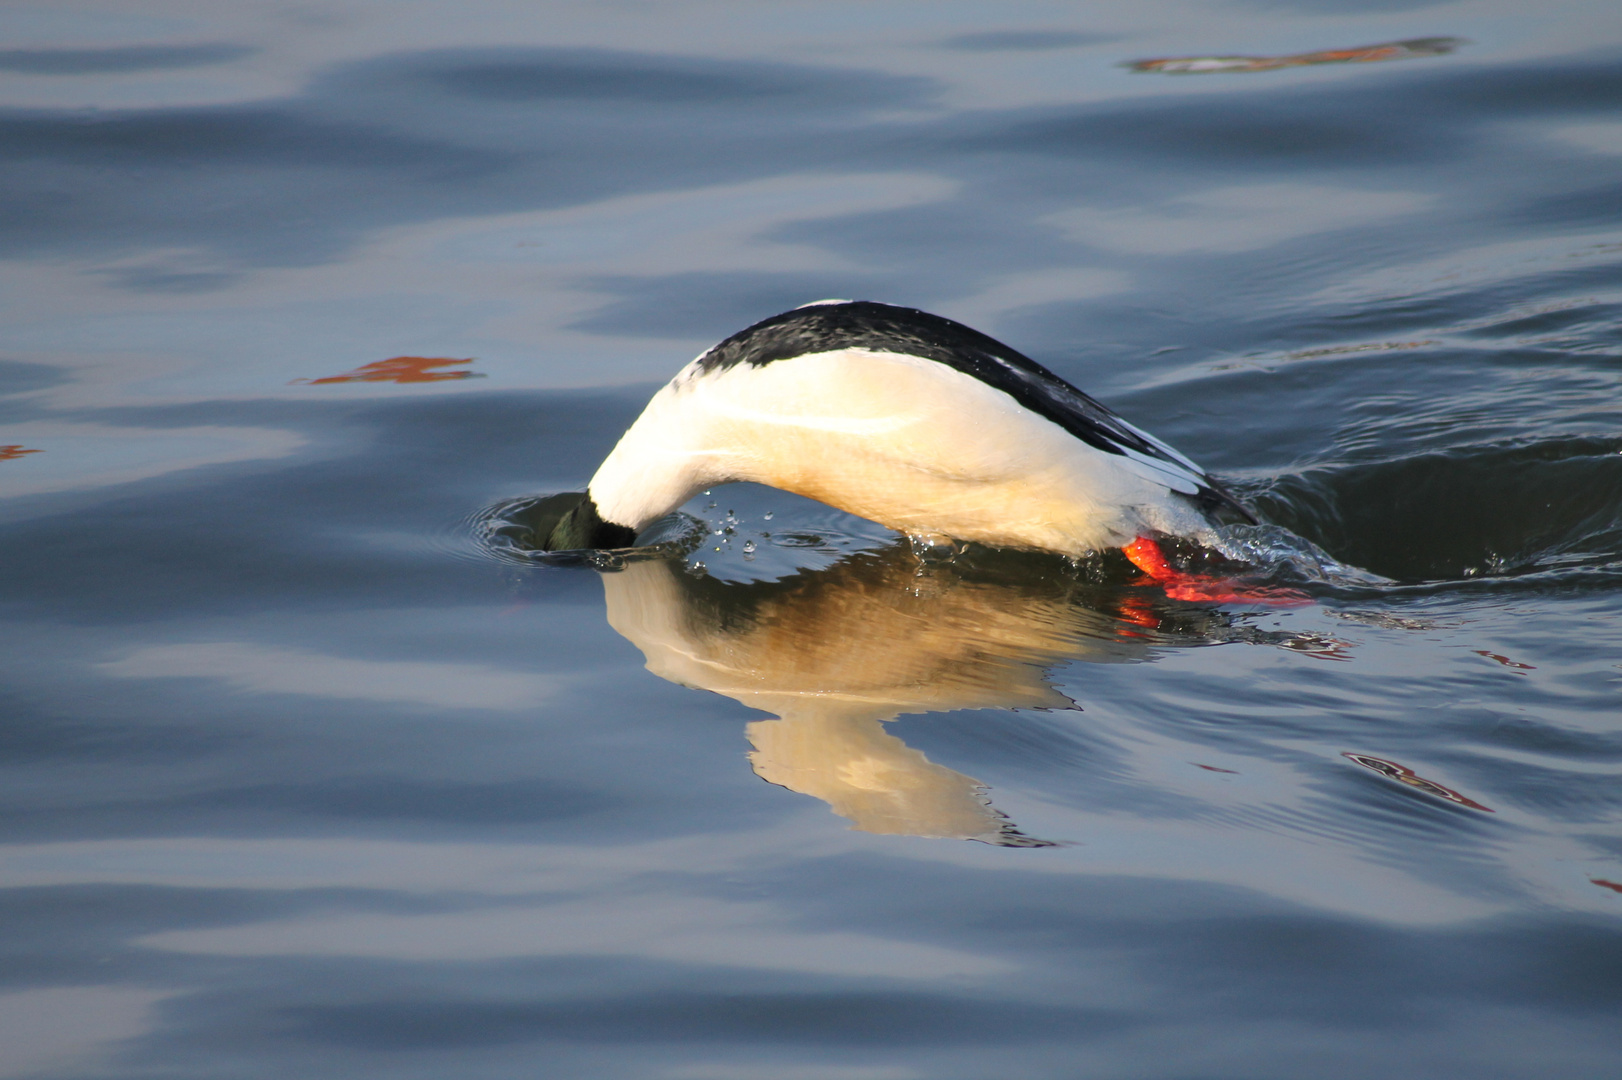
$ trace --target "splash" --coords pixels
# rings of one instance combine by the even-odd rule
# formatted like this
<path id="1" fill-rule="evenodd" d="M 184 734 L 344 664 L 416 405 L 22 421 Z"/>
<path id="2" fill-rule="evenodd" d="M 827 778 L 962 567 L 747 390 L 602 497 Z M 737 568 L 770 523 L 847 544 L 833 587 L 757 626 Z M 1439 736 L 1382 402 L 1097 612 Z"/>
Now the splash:
<path id="1" fill-rule="evenodd" d="M 1521 578 L 1534 588 L 1549 580 L 1612 579 L 1622 567 L 1622 439 L 1589 435 L 1460 445 L 1412 451 L 1400 446 L 1389 458 L 1320 465 L 1274 478 L 1250 497 L 1260 514 L 1286 528 L 1312 537 L 1352 563 L 1406 584 Z M 1409 439 L 1412 429 L 1390 428 L 1383 421 L 1350 437 L 1363 448 L 1382 438 Z M 1252 546 L 1297 545 L 1286 533 L 1234 539 Z M 1322 558 L 1308 549 L 1280 553 L 1311 573 Z M 1344 574 L 1326 562 L 1322 567 L 1332 579 Z"/>
<path id="2" fill-rule="evenodd" d="M 1122 65 L 1136 72 L 1154 72 L 1168 74 L 1242 73 L 1269 71 L 1293 67 L 1337 63 L 1363 63 L 1444 55 L 1467 43 L 1464 39 L 1449 37 L 1433 37 L 1354 47 L 1280 56 L 1208 56 L 1146 59 L 1126 62 Z"/>
<path id="3" fill-rule="evenodd" d="M 312 379 L 295 379 L 292 383 L 314 385 L 357 382 L 393 382 L 399 384 L 430 382 L 485 377 L 482 373 L 466 370 L 444 371 L 434 369 L 473 363 L 473 358 L 462 359 L 402 356 L 366 364 L 341 375 Z"/>
<path id="4" fill-rule="evenodd" d="M 1338 561 L 1317 545 L 1281 526 L 1266 524 L 1262 525 L 1229 525 L 1218 529 L 1211 547 L 1227 559 L 1257 568 L 1269 577 L 1283 577 L 1299 581 L 1340 586 L 1374 586 L 1390 584 L 1389 579 Z"/>

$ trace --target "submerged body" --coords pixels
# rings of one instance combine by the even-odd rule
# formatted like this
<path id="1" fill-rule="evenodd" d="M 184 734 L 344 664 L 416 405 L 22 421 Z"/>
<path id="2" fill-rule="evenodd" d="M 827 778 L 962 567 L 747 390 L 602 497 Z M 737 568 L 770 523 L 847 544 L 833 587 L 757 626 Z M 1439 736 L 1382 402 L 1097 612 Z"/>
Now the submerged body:
<path id="1" fill-rule="evenodd" d="M 1021 354 L 964 326 L 920 311 L 875 303 L 839 301 L 810 305 L 760 322 L 702 354 L 659 391 L 593 477 L 571 535 L 624 541 L 701 490 L 726 482 L 753 481 L 810 497 L 906 533 L 1081 555 L 1155 534 L 1208 537 L 1213 514 L 1224 507 L 1249 517 L 1203 470 Z"/>

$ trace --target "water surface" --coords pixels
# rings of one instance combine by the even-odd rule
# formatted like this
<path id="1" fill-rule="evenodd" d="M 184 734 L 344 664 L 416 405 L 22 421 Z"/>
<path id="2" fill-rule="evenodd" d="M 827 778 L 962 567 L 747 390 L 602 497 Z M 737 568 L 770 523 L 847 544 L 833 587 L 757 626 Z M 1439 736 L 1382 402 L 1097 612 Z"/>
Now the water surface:
<path id="1" fill-rule="evenodd" d="M 326 1 L 292 9 L 119 3 L 0 14 L 0 319 L 0 615 L 8 627 L 0 737 L 0 1076 L 649 1077 L 694 1080 L 913 1080 L 923 1078 L 1611 1077 L 1622 1042 L 1622 409 L 1622 17 L 1604 3 L 1025 4 L 380 5 Z M 692 502 L 655 551 L 609 560 L 533 558 L 500 523 L 533 496 L 580 488 L 658 383 L 715 340 L 786 307 L 833 295 L 915 304 L 993 332 L 1228 479 L 1277 529 L 1249 537 L 1312 602 L 1281 607 L 1179 601 L 1137 583 L 1123 561 L 916 548 L 879 527 L 762 487 L 721 488 Z M 1121 66 L 1148 58 L 1297 57 L 1448 36 L 1454 51 L 1180 74 Z M 1322 573 L 1308 542 L 1352 570 Z"/>

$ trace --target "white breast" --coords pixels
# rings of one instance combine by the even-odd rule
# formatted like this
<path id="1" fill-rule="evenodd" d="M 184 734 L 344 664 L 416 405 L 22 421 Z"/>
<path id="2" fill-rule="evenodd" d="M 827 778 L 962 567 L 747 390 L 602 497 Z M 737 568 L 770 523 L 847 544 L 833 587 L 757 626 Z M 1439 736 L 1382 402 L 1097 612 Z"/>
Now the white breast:
<path id="1" fill-rule="evenodd" d="M 589 489 L 604 519 L 640 529 L 706 487 L 730 481 L 754 481 L 804 495 L 905 532 L 1078 554 L 1127 543 L 1147 529 L 1194 536 L 1206 528 L 1203 517 L 1172 493 L 1156 472 L 1129 458 L 1097 451 L 1004 393 L 942 363 L 893 353 L 846 349 L 706 373 L 691 365 L 659 392 L 594 476 Z"/>

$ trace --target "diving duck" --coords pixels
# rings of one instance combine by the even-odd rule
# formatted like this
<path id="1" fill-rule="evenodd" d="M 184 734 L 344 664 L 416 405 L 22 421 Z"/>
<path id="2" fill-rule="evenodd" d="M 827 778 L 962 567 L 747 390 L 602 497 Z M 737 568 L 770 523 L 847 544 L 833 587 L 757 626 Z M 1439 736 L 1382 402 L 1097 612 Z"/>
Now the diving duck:
<path id="1" fill-rule="evenodd" d="M 640 531 L 702 490 L 727 482 L 751 481 L 809 497 L 910 535 L 1046 551 L 1077 557 L 1117 547 L 1152 578 L 1170 575 L 1156 537 L 1208 538 L 1219 521 L 1256 519 L 1201 467 L 1019 352 L 958 322 L 911 308 L 866 301 L 828 300 L 808 305 L 762 320 L 717 344 L 687 365 L 654 397 L 544 539 L 547 549 L 627 547 Z"/>

